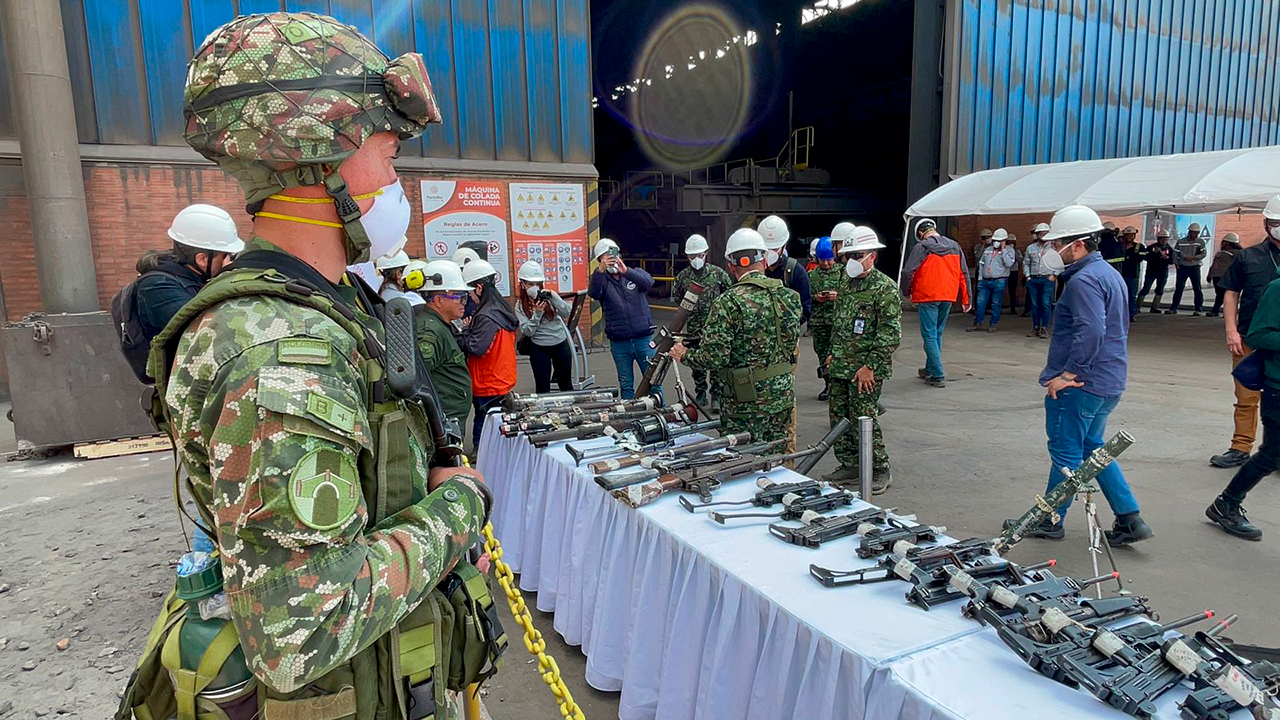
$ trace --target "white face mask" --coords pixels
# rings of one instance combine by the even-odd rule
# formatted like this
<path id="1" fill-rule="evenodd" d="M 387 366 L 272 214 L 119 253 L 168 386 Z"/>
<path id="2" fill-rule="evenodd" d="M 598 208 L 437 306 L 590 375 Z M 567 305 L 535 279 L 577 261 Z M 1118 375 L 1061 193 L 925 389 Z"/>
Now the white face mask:
<path id="1" fill-rule="evenodd" d="M 862 262 L 851 258 L 845 263 L 845 273 L 849 278 L 854 279 L 861 277 L 868 272 L 868 268 L 864 266 Z"/>
<path id="2" fill-rule="evenodd" d="M 400 180 L 398 178 L 394 183 L 381 188 L 381 193 L 374 198 L 373 205 L 358 218 L 371 243 L 370 257 L 377 258 L 393 254 L 403 247 L 405 235 L 409 225 L 411 214 L 411 206 L 404 193 Z"/>
<path id="3" fill-rule="evenodd" d="M 526 294 L 530 300 L 536 300 L 536 298 L 541 289 L 539 286 L 528 286 L 525 290 Z"/>
<path id="4" fill-rule="evenodd" d="M 1280 240 L 1280 226 L 1274 226 L 1270 228 L 1269 233 L 1271 237 L 1277 240 Z"/>
<path id="5" fill-rule="evenodd" d="M 766 266 L 772 266 L 777 263 L 780 258 L 780 254 L 779 251 L 773 250 L 766 250 Z"/>
<path id="6" fill-rule="evenodd" d="M 705 263 L 705 258 L 697 257 L 690 260 L 691 267 L 695 270 L 700 270 L 704 267 Z"/>
<path id="7" fill-rule="evenodd" d="M 1066 265 L 1059 251 L 1053 248 L 1051 243 L 1046 242 L 1044 251 L 1041 257 L 1041 261 L 1047 271 L 1052 275 L 1056 275 L 1065 270 Z"/>

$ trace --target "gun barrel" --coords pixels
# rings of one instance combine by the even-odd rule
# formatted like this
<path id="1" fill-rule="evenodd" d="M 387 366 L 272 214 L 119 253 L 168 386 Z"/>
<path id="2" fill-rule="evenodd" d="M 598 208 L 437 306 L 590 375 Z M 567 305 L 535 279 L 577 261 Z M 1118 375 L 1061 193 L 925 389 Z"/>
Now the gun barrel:
<path id="1" fill-rule="evenodd" d="M 1160 626 L 1161 634 L 1165 633 L 1171 630 L 1179 629 L 1208 619 L 1212 619 L 1215 615 L 1214 610 L 1207 610 L 1171 622 Z"/>
<path id="2" fill-rule="evenodd" d="M 807 475 L 817 463 L 830 449 L 835 443 L 849 428 L 851 424 L 847 418 L 842 418 L 818 443 L 806 450 L 794 454 L 795 458 L 803 457 L 807 458 L 796 467 L 796 472 L 802 475 Z"/>
<path id="3" fill-rule="evenodd" d="M 1078 581 L 1078 583 L 1082 589 L 1087 588 L 1100 583 L 1116 579 L 1120 577 L 1120 572 L 1114 572 Z"/>
<path id="4" fill-rule="evenodd" d="M 1210 636 L 1216 636 L 1234 624 L 1239 620 L 1239 615 L 1234 613 L 1229 616 L 1212 627 L 1212 628 L 1205 633 Z"/>

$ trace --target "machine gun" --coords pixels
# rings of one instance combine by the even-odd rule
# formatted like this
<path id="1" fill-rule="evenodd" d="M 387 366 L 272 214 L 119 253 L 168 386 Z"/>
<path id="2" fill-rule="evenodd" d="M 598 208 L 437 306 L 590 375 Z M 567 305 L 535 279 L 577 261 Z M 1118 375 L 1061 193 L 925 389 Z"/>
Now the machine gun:
<path id="1" fill-rule="evenodd" d="M 629 428 L 621 432 L 607 429 L 604 434 L 614 439 L 614 445 L 590 448 L 580 448 L 571 443 L 566 445 L 565 449 L 578 466 L 585 459 L 627 452 L 636 457 L 643 454 L 657 452 L 673 446 L 676 438 L 720 427 L 720 420 L 707 420 L 695 423 L 674 425 L 663 421 L 660 417 L 652 416 L 632 421 Z"/>
<path id="2" fill-rule="evenodd" d="M 867 533 L 858 533 L 861 537 L 860 545 L 856 552 L 859 557 L 866 559 L 889 552 L 899 541 L 914 544 L 927 541 L 936 541 L 938 535 L 945 532 L 946 527 L 911 524 L 891 517 L 887 522 L 885 528 L 877 528 Z M 909 518 L 914 523 L 914 517 Z"/>
<path id="3" fill-rule="evenodd" d="M 776 524 L 769 525 L 769 532 L 785 542 L 803 547 L 818 548 L 822 543 L 851 535 L 864 533 L 878 529 L 876 525 L 885 523 L 892 509 L 869 508 L 848 514 L 836 516 L 824 516 L 817 513 L 810 513 L 799 518 L 802 527 L 789 527 Z"/>
<path id="4" fill-rule="evenodd" d="M 1003 556 L 1024 537 L 1026 533 L 1048 519 L 1055 523 L 1061 520 L 1056 510 L 1097 477 L 1099 473 L 1114 461 L 1116 457 L 1135 442 L 1133 437 L 1122 430 L 1100 448 L 1096 449 L 1074 472 L 1066 468 L 1061 469 L 1066 478 L 1043 497 L 1036 496 L 1034 505 L 1013 523 L 994 541 L 993 549 L 996 554 Z"/>
<path id="5" fill-rule="evenodd" d="M 843 419 L 815 445 L 794 453 L 752 458 L 742 458 L 693 469 L 686 478 L 674 475 L 662 475 L 657 480 L 616 490 L 614 496 L 634 508 L 644 506 L 668 491 L 679 489 L 697 493 L 703 503 L 710 502 L 712 493 L 724 483 L 752 475 L 763 473 L 797 460 L 801 460 L 794 470 L 802 475 L 809 472 L 834 443 L 850 426 L 848 419 Z"/>
<path id="6" fill-rule="evenodd" d="M 882 559 L 877 565 L 848 571 L 840 571 L 810 564 L 810 575 L 826 587 L 831 588 L 849 585 L 870 584 L 904 578 L 895 572 L 896 560 L 906 560 L 928 571 L 950 564 L 960 567 L 969 567 L 980 559 L 991 556 L 990 541 L 976 539 L 963 541 L 947 545 L 927 547 L 922 548 L 904 541 L 894 546 L 889 556 Z"/>
<path id="7" fill-rule="evenodd" d="M 736 461 L 749 454 L 765 452 L 779 445 L 782 441 L 767 443 L 748 444 L 751 438 L 750 432 L 743 432 L 673 448 L 655 456 L 642 457 L 636 462 L 641 468 L 624 472 L 613 471 L 596 475 L 595 482 L 606 490 L 616 490 L 701 466 L 716 465 Z M 591 465 L 592 470 L 616 462 L 611 460 Z"/>
<path id="8" fill-rule="evenodd" d="M 808 479 L 801 481 L 780 483 L 763 476 L 757 480 L 758 491 L 751 499 L 740 501 L 722 501 L 697 504 L 692 503 L 684 496 L 679 497 L 679 502 L 688 512 L 693 513 L 711 507 L 725 506 L 730 507 L 746 506 L 763 507 L 770 507 L 785 500 L 788 496 L 806 497 L 820 494 L 824 488 L 829 487 L 827 483 Z"/>
<path id="9" fill-rule="evenodd" d="M 1219 720 L 1238 708 L 1249 709 L 1253 717 L 1262 720 L 1280 720 L 1280 710 L 1274 707 L 1274 699 L 1280 691 L 1280 666 L 1268 661 L 1249 661 L 1220 640 L 1217 634 L 1199 633 L 1195 637 L 1211 668 L 1205 673 L 1210 684 L 1196 689 L 1179 705 L 1181 717 L 1187 720 Z M 1273 698 L 1271 706 L 1267 704 L 1266 697 Z"/>
<path id="10" fill-rule="evenodd" d="M 778 518 L 785 521 L 797 520 L 808 513 L 824 513 L 838 508 L 851 506 L 858 497 L 857 493 L 841 490 L 836 490 L 830 493 L 803 496 L 794 494 L 783 497 L 781 501 L 783 507 L 781 511 L 776 513 L 740 513 L 726 514 L 713 510 L 708 511 L 708 516 L 717 523 L 724 524 L 729 520 L 748 518 Z"/>
<path id="11" fill-rule="evenodd" d="M 636 388 L 636 394 L 648 394 L 653 386 L 661 384 L 672 362 L 670 351 L 681 334 L 689 318 L 697 306 L 704 287 L 692 282 L 680 302 L 676 313 L 668 327 L 659 329 L 655 337 L 651 340 L 650 347 L 656 350 Z"/>
<path id="12" fill-rule="evenodd" d="M 600 419 L 566 428 L 549 430 L 525 435 L 526 440 L 535 447 L 542 448 L 554 442 L 588 439 L 603 436 L 607 429 L 622 430 L 638 417 L 651 413 L 638 413 L 604 414 Z M 695 417 L 685 413 L 683 406 L 677 405 L 657 414 L 664 422 L 673 423 L 691 422 Z"/>
<path id="13" fill-rule="evenodd" d="M 552 412 L 500 424 L 500 430 L 504 436 L 531 435 L 571 428 L 586 424 L 607 422 L 611 420 L 623 420 L 630 421 L 654 414 L 661 407 L 656 398 L 648 397 L 607 407 L 584 410 L 577 407 L 570 408 L 568 412 Z M 683 406 L 676 405 L 664 411 L 676 411 L 683 410 Z"/>
<path id="14" fill-rule="evenodd" d="M 516 412 L 524 409 L 554 407 L 569 407 L 578 403 L 604 402 L 617 399 L 620 395 L 620 389 L 614 388 L 579 390 L 542 394 L 525 394 L 509 393 L 504 399 L 502 404 L 505 412 Z"/>

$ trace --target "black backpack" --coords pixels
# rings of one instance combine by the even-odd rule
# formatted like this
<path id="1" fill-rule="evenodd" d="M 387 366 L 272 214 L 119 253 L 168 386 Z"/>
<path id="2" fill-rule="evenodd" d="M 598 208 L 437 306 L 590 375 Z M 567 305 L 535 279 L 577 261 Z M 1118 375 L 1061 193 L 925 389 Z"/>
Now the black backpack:
<path id="1" fill-rule="evenodd" d="M 147 385 L 154 384 L 154 379 L 147 374 L 146 368 L 152 337 L 145 333 L 140 320 L 136 305 L 136 292 L 138 283 L 147 276 L 162 271 L 152 270 L 140 275 L 118 292 L 112 298 L 110 312 L 117 331 L 122 353 L 140 382 Z"/>

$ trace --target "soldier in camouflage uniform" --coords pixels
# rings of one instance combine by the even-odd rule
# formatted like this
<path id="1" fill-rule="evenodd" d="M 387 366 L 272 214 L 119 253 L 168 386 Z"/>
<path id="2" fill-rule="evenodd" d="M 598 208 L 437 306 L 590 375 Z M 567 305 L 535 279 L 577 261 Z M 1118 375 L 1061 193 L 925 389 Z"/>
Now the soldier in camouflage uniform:
<path id="1" fill-rule="evenodd" d="M 845 261 L 844 272 L 848 278 L 836 303 L 831 355 L 828 359 L 828 372 L 831 379 L 829 414 L 833 426 L 843 417 L 855 423 L 860 416 L 872 417 L 874 430 L 873 449 L 873 493 L 885 492 L 891 483 L 890 465 L 877 415 L 877 407 L 883 382 L 891 376 L 891 357 L 901 341 L 901 306 L 898 289 L 894 281 L 874 267 L 878 249 L 884 248 L 871 228 L 849 226 L 843 233 L 839 227 L 832 234 L 833 242 L 838 236 L 843 240 L 839 253 Z M 822 478 L 840 484 L 856 484 L 858 477 L 859 451 L 857 433 L 846 433 L 836 442 L 835 453 L 840 463 L 839 469 Z"/>
<path id="2" fill-rule="evenodd" d="M 677 342 L 670 354 L 695 370 L 708 370 L 718 374 L 722 391 L 721 431 L 725 433 L 750 431 L 755 441 L 768 442 L 782 440 L 794 445 L 794 372 L 801 313 L 800 296 L 777 280 L 764 276 L 765 240 L 754 230 L 744 228 L 735 232 L 727 241 L 726 256 L 736 283 L 712 303 L 698 348 L 690 349 Z"/>
<path id="3" fill-rule="evenodd" d="M 212 32 L 191 60 L 185 92 L 186 140 L 241 182 L 255 220 L 250 248 L 182 310 L 154 343 L 150 367 L 200 515 L 218 542 L 233 624 L 248 667 L 258 680 L 262 717 L 386 718 L 429 717 L 447 701 L 440 661 L 413 664 L 409 651 L 432 642 L 431 629 L 443 608 L 437 585 L 480 539 L 492 500 L 477 471 L 431 466 L 433 440 L 420 411 L 393 397 L 384 381 L 382 303 L 364 283 L 344 275 L 344 266 L 394 252 L 409 222 L 409 209 L 391 163 L 401 139 L 416 137 L 440 117 L 420 55 L 389 59 L 354 29 L 323 15 L 272 13 L 240 17 Z M 130 685 L 121 715 L 153 716 L 154 690 Z"/>
<path id="4" fill-rule="evenodd" d="M 707 241 L 701 235 L 693 234 L 686 240 L 685 253 L 691 265 L 679 272 L 674 281 L 671 297 L 673 303 L 678 303 L 692 284 L 696 284 L 703 288 L 698 303 L 686 323 L 684 334 L 688 348 L 696 348 L 713 301 L 733 285 L 733 280 L 722 267 L 706 264 L 706 255 L 709 248 Z M 708 371 L 698 370 L 693 372 L 694 378 L 696 402 L 707 408 L 709 387 L 711 402 L 717 402 L 720 394 L 718 384 L 713 381 Z"/>
<path id="5" fill-rule="evenodd" d="M 818 368 L 818 376 L 824 380 L 824 387 L 817 398 L 823 402 L 829 399 L 830 383 L 826 373 L 825 359 L 831 354 L 831 341 L 835 308 L 840 289 L 848 284 L 842 268 L 837 266 L 831 239 L 827 237 L 818 239 L 814 252 L 817 265 L 810 273 L 810 283 L 814 306 L 809 321 L 809 326 L 812 332 L 814 349 L 819 361 Z"/>

